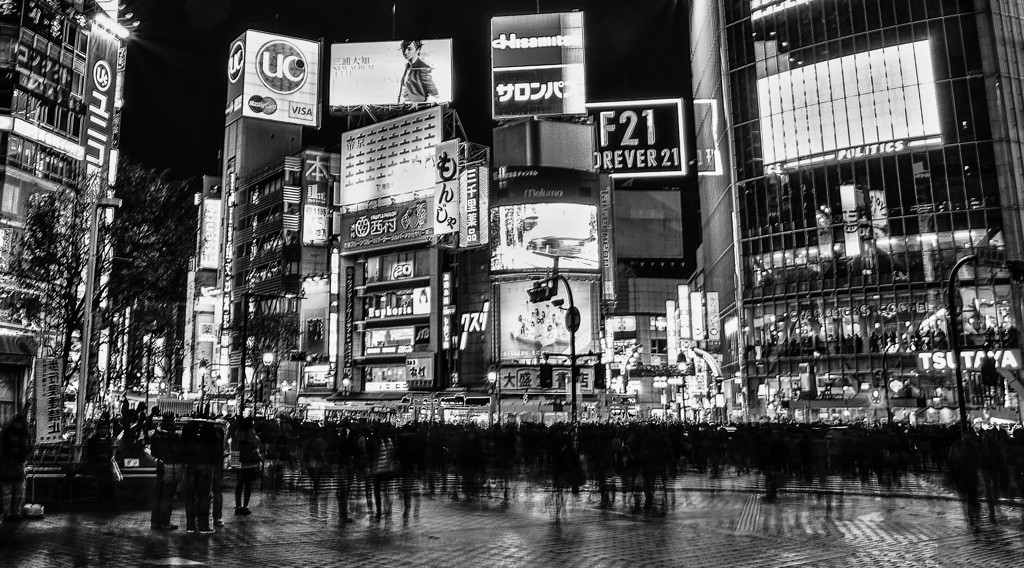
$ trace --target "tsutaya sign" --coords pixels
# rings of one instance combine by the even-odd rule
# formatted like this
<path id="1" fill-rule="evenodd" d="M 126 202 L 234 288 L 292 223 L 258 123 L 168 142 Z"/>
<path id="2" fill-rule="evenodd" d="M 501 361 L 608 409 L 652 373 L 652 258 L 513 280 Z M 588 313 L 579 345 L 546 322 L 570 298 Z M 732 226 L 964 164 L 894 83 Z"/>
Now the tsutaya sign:
<path id="1" fill-rule="evenodd" d="M 996 368 L 1015 370 L 1021 370 L 1021 353 L 1019 349 L 989 350 L 965 350 L 960 353 L 960 358 L 963 363 L 963 368 L 970 371 L 980 370 L 984 359 L 989 356 L 994 360 Z M 926 352 L 918 354 L 918 368 L 924 370 L 944 371 L 956 368 L 956 361 L 952 351 Z"/>

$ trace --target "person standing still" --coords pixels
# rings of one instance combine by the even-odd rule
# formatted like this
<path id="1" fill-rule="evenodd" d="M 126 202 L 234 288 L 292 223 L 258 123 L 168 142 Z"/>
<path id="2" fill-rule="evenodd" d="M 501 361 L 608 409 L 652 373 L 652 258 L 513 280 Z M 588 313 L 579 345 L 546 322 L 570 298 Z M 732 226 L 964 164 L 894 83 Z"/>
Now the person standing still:
<path id="1" fill-rule="evenodd" d="M 191 534 L 211 534 L 215 532 L 210 526 L 211 485 L 214 462 L 222 456 L 215 431 L 215 427 L 212 422 L 204 419 L 192 419 L 182 429 L 182 446 L 185 465 L 185 497 L 186 531 Z"/>
<path id="2" fill-rule="evenodd" d="M 262 456 L 259 449 L 261 441 L 255 431 L 251 417 L 242 417 L 238 419 L 233 448 L 239 452 L 240 467 L 237 471 L 237 480 L 235 488 L 235 507 L 234 511 L 236 515 L 248 515 L 252 512 L 248 507 L 252 491 L 253 482 L 259 477 L 262 464 Z"/>
<path id="3" fill-rule="evenodd" d="M 153 433 L 151 439 L 151 451 L 154 457 L 159 460 L 155 482 L 154 501 L 151 517 L 151 530 L 176 530 L 179 526 L 171 522 L 174 497 L 182 477 L 183 469 L 179 436 L 177 436 L 174 416 L 171 412 L 164 414 L 160 423 L 160 428 Z"/>
<path id="4" fill-rule="evenodd" d="M 0 496 L 2 500 L 3 521 L 20 521 L 25 497 L 25 465 L 31 450 L 31 442 L 25 417 L 21 414 L 15 414 L 4 429 L 0 439 Z"/>

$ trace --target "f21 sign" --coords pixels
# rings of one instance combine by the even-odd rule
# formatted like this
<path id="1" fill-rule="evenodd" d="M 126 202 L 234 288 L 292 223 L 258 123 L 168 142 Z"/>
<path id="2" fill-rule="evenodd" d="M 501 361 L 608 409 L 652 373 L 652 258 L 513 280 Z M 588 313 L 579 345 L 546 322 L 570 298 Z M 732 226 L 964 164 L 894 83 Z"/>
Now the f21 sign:
<path id="1" fill-rule="evenodd" d="M 625 177 L 682 176 L 687 174 L 687 150 L 685 146 L 682 99 L 658 99 L 632 101 L 587 103 L 588 114 L 593 118 L 597 134 L 597 147 L 594 153 L 594 167 L 601 172 L 609 173 L 613 177 Z"/>

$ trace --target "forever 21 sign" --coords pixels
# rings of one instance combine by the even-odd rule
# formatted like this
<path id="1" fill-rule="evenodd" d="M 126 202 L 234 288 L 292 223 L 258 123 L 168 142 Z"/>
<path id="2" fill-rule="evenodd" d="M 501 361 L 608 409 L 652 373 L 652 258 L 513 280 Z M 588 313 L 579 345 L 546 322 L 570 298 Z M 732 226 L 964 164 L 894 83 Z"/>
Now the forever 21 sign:
<path id="1" fill-rule="evenodd" d="M 656 100 L 594 103 L 587 103 L 588 114 L 594 119 L 597 132 L 597 149 L 594 153 L 594 167 L 601 172 L 608 173 L 613 177 L 681 176 L 687 174 L 687 155 L 683 135 L 682 99 L 660 99 Z"/>

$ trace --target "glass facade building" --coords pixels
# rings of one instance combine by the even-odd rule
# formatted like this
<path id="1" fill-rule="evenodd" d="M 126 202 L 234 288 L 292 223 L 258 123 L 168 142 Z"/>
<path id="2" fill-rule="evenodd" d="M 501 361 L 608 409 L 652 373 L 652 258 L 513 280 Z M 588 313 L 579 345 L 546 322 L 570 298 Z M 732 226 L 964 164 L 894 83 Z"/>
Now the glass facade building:
<path id="1" fill-rule="evenodd" d="M 750 407 L 783 408 L 783 400 L 834 399 L 841 408 L 861 399 L 869 409 L 883 382 L 890 399 L 908 407 L 956 406 L 942 397 L 951 381 L 949 372 L 917 369 L 918 353 L 949 349 L 945 284 L 957 259 L 984 249 L 1002 249 L 1010 258 L 1021 258 L 1020 188 L 1019 71 L 1011 40 L 1021 27 L 1020 3 L 922 0 L 725 0 L 722 13 L 725 47 L 724 72 L 739 229 L 742 353 Z M 969 264 L 960 271 L 963 345 L 990 348 L 1018 348 L 1019 294 L 1004 271 Z M 977 373 L 968 372 L 968 405 L 994 407 L 1015 403 L 1003 379 L 983 383 Z"/>

